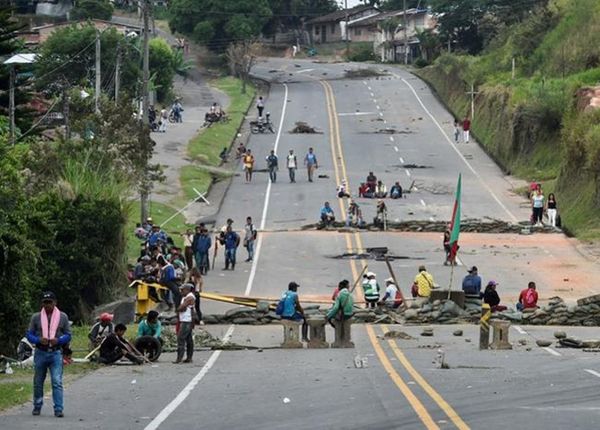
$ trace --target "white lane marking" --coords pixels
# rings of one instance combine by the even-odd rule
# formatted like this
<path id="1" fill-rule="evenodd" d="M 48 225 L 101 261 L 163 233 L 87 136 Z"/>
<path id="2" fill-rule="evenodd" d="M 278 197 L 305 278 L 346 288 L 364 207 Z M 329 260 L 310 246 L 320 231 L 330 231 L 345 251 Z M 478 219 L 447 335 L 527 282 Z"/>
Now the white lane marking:
<path id="1" fill-rule="evenodd" d="M 354 116 L 369 115 L 373 115 L 376 113 L 374 112 L 350 112 L 346 113 L 338 113 L 338 116 Z"/>
<path id="2" fill-rule="evenodd" d="M 512 327 L 519 333 L 525 335 L 527 334 L 527 332 L 519 326 L 515 326 L 517 325 L 513 326 Z"/>
<path id="3" fill-rule="evenodd" d="M 397 152 L 399 152 L 399 148 L 396 146 L 394 146 L 394 150 Z"/>
<path id="4" fill-rule="evenodd" d="M 376 109 L 378 110 L 382 110 L 381 109 L 379 105 L 376 105 Z"/>
<path id="5" fill-rule="evenodd" d="M 403 164 L 404 164 L 404 160 L 403 157 L 399 157 L 400 162 Z M 415 190 L 417 190 L 416 186 L 415 188 L 414 186 Z"/>
<path id="6" fill-rule="evenodd" d="M 599 378 L 600 378 L 600 373 L 590 369 L 584 369 L 584 371 L 589 373 Z"/>
<path id="7" fill-rule="evenodd" d="M 143 430 L 156 430 L 188 397 L 196 386 L 208 372 L 216 362 L 222 351 L 221 349 L 213 352 L 205 364 L 202 368 L 173 400 L 162 410 L 159 413 Z M 234 325 L 231 325 L 223 338 L 223 342 L 226 342 L 230 339 L 234 329 Z"/>
<path id="8" fill-rule="evenodd" d="M 381 112 L 379 112 L 379 116 L 383 117 L 383 113 Z"/>
<path id="9" fill-rule="evenodd" d="M 435 220 L 433 216 L 432 216 L 428 218 L 430 219 L 429 220 L 432 222 L 436 221 Z"/>
<path id="10" fill-rule="evenodd" d="M 425 201 L 422 199 L 420 199 L 420 201 L 421 205 L 425 207 L 426 205 Z"/>
<path id="11" fill-rule="evenodd" d="M 218 350 L 213 353 L 197 375 L 195 375 L 192 379 L 183 389 L 143 430 L 156 430 L 188 397 L 196 386 L 214 365 L 223 350 Z M 263 235 L 261 234 L 258 238 L 253 262 L 245 292 L 245 296 L 249 296 L 253 283 L 259 258 Z M 274 150 L 276 154 L 281 135 L 281 132 L 286 111 L 288 95 L 288 88 L 286 84 L 283 84 L 285 89 L 282 111 L 279 128 L 274 146 Z M 267 187 L 260 227 L 264 231 L 272 184 L 269 180 Z M 231 324 L 222 340 L 224 342 L 228 342 L 233 333 L 235 326 Z"/>
<path id="12" fill-rule="evenodd" d="M 374 97 L 374 93 L 372 92 L 370 92 L 370 96 L 373 97 Z"/>
<path id="13" fill-rule="evenodd" d="M 367 85 L 368 90 L 370 91 L 373 89 L 371 87 Z M 365 83 L 366 85 L 366 82 Z"/>
<path id="14" fill-rule="evenodd" d="M 394 74 L 396 77 L 401 79 L 410 89 L 423 109 L 432 120 L 443 135 L 446 140 L 469 169 L 477 178 L 503 210 L 508 214 L 512 221 L 516 223 L 518 220 L 502 202 L 491 189 L 476 170 L 472 166 L 454 144 L 448 136 L 440 124 L 426 107 L 412 85 L 403 78 Z"/>
<path id="15" fill-rule="evenodd" d="M 365 81 L 363 81 L 363 84 L 367 85 L 367 82 Z M 369 86 L 368 88 L 370 88 Z"/>
<path id="16" fill-rule="evenodd" d="M 394 139 L 391 135 L 389 139 L 391 140 L 390 141 L 394 142 Z"/>
<path id="17" fill-rule="evenodd" d="M 305 69 L 295 72 L 299 74 L 301 73 L 304 73 L 316 70 L 312 68 L 310 69 Z"/>
<path id="18" fill-rule="evenodd" d="M 561 356 L 561 354 L 553 349 L 549 347 L 545 347 L 541 349 L 543 349 L 549 353 L 555 356 Z"/>
<path id="19" fill-rule="evenodd" d="M 405 170 L 406 175 L 409 177 L 411 176 L 411 174 L 409 170 Z"/>

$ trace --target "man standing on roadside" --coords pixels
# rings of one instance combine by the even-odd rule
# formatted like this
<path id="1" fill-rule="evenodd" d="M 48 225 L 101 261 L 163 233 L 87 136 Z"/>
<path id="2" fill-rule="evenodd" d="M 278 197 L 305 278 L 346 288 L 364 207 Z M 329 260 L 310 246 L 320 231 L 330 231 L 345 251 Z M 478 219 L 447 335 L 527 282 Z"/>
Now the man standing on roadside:
<path id="1" fill-rule="evenodd" d="M 248 254 L 248 259 L 247 257 L 246 262 L 250 262 L 253 260 L 254 252 L 254 244 L 257 236 L 257 232 L 253 225 L 251 217 L 247 217 L 246 224 L 244 228 L 245 233 L 244 238 L 244 246 L 247 250 Z"/>
<path id="2" fill-rule="evenodd" d="M 297 158 L 295 154 L 294 153 L 293 149 L 290 149 L 287 158 L 287 166 L 289 174 L 290 181 L 291 183 L 295 183 L 295 172 L 297 168 Z"/>
<path id="3" fill-rule="evenodd" d="M 314 152 L 312 147 L 310 147 L 308 152 L 305 157 L 304 162 L 307 168 L 308 178 L 308 182 L 313 182 L 313 178 L 314 170 L 318 168 L 318 163 L 316 155 Z"/>
<path id="4" fill-rule="evenodd" d="M 252 154 L 250 149 L 248 149 L 242 158 L 244 170 L 245 172 L 245 177 L 246 183 L 247 183 L 251 182 L 252 178 L 253 169 L 254 163 L 255 162 L 254 155 Z"/>
<path id="5" fill-rule="evenodd" d="M 180 288 L 183 299 L 177 309 L 179 322 L 179 329 L 177 333 L 177 357 L 173 364 L 186 363 L 191 363 L 194 349 L 193 332 L 193 319 L 192 310 L 195 304 L 195 297 L 193 293 L 194 285 L 190 283 L 184 283 Z M 186 358 L 183 360 L 184 353 L 186 353 Z"/>
<path id="6" fill-rule="evenodd" d="M 235 270 L 236 258 L 236 251 L 238 247 L 240 242 L 240 238 L 238 234 L 232 229 L 231 225 L 229 225 L 224 236 L 225 252 L 225 266 L 224 270 L 229 270 L 229 266 L 231 265 L 231 270 Z"/>
<path id="7" fill-rule="evenodd" d="M 196 227 L 196 233 L 193 238 L 192 244 L 196 265 L 201 274 L 205 275 L 209 269 L 209 251 L 212 245 L 212 241 L 204 224 L 202 224 Z"/>
<path id="8" fill-rule="evenodd" d="M 266 157 L 267 164 L 270 178 L 271 182 L 275 183 L 277 178 L 278 162 L 278 158 L 275 154 L 274 150 L 270 150 L 270 155 Z"/>
<path id="9" fill-rule="evenodd" d="M 258 117 L 261 118 L 263 113 L 264 107 L 264 101 L 262 96 L 259 96 L 258 100 L 256 105 L 258 113 Z"/>
<path id="10" fill-rule="evenodd" d="M 70 324 L 67 315 L 56 307 L 56 297 L 53 292 L 47 291 L 42 294 L 42 310 L 32 316 L 26 336 L 29 342 L 36 347 L 34 358 L 33 399 L 33 409 L 32 414 L 35 416 L 40 415 L 43 404 L 43 389 L 48 369 L 50 372 L 54 410 L 54 415 L 60 418 L 64 417 L 63 388 L 62 378 L 63 372 L 63 366 L 62 347 L 70 342 L 71 338 Z"/>
<path id="11" fill-rule="evenodd" d="M 462 125 L 463 131 L 464 144 L 465 143 L 469 143 L 470 134 L 471 122 L 468 115 L 463 119 Z"/>

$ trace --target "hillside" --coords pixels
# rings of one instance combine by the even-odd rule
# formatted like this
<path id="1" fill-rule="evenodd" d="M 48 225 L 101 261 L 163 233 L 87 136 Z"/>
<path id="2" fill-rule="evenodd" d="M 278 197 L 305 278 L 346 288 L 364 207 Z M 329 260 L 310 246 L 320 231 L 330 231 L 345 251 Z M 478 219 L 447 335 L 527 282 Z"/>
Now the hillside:
<path id="1" fill-rule="evenodd" d="M 554 0 L 545 8 L 536 10 L 519 23 L 503 29 L 480 56 L 444 54 L 432 65 L 418 71 L 419 75 L 430 83 L 450 109 L 461 119 L 469 110 L 469 99 L 466 92 L 473 83 L 478 91 L 473 129 L 475 135 L 488 152 L 509 172 L 529 180 L 537 180 L 543 182 L 545 194 L 555 191 L 564 226 L 570 232 L 583 239 L 600 239 L 600 217 L 596 216 L 600 203 L 600 110 L 589 106 L 593 97 L 593 87 L 600 84 L 600 2 L 596 0 Z M 515 78 L 511 77 L 513 57 L 515 61 Z"/>

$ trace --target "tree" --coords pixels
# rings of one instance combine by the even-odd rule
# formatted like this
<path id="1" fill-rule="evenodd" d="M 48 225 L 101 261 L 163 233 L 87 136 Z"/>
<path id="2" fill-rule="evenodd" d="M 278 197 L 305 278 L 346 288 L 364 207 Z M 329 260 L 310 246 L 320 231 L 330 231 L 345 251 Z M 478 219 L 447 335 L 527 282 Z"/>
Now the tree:
<path id="1" fill-rule="evenodd" d="M 111 3 L 107 0 L 78 0 L 70 13 L 70 18 L 74 20 L 92 19 L 111 20 L 114 9 Z"/>
<path id="2" fill-rule="evenodd" d="M 399 10 L 403 10 L 404 4 L 404 0 L 383 0 L 380 4 L 380 8 L 385 11 Z M 407 9 L 416 8 L 418 7 L 422 9 L 427 7 L 429 2 L 428 0 L 406 0 L 406 5 Z"/>
<path id="3" fill-rule="evenodd" d="M 260 44 L 250 41 L 242 41 L 231 44 L 227 49 L 226 54 L 232 76 L 239 77 L 242 81 L 242 87 L 241 92 L 246 93 L 246 85 L 252 68 L 258 55 L 260 48 Z"/>
<path id="4" fill-rule="evenodd" d="M 152 82 L 156 90 L 158 99 L 163 100 L 171 93 L 173 81 L 175 75 L 175 71 L 174 67 L 175 63 L 173 51 L 167 42 L 161 38 L 155 38 L 150 41 L 149 48 L 149 61 L 150 73 L 152 77 Z"/>
<path id="5" fill-rule="evenodd" d="M 224 51 L 229 44 L 239 41 L 251 39 L 259 36 L 263 28 L 269 21 L 273 15 L 268 0 L 222 0 L 217 2 L 210 0 L 172 0 L 169 4 L 170 19 L 169 24 L 172 31 L 190 35 L 197 41 L 205 44 L 210 48 L 217 51 Z"/>

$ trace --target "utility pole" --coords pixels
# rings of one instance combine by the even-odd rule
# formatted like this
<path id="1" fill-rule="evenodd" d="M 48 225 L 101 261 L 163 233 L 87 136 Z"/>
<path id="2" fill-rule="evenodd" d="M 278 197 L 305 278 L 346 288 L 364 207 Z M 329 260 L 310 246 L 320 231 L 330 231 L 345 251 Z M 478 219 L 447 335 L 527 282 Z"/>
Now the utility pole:
<path id="1" fill-rule="evenodd" d="M 149 0 L 141 0 L 140 5 L 142 6 L 143 24 L 143 72 L 142 95 L 142 113 L 140 116 L 143 123 L 146 126 L 149 122 Z M 149 214 L 149 186 L 148 181 L 144 179 L 140 190 L 141 214 L 141 223 L 145 222 Z"/>
<path id="2" fill-rule="evenodd" d="M 347 0 L 345 0 L 345 28 L 346 53 L 346 57 L 349 57 L 350 53 L 349 38 L 349 28 L 348 26 L 349 22 L 349 18 Z"/>
<path id="3" fill-rule="evenodd" d="M 511 75 L 513 81 L 515 78 L 515 68 L 516 64 L 515 57 L 512 57 L 512 70 Z"/>
<path id="4" fill-rule="evenodd" d="M 10 72 L 9 79 L 9 114 L 10 120 L 9 124 L 10 130 L 10 144 L 13 145 L 15 144 L 15 94 L 16 76 L 15 65 L 11 63 L 9 74 Z"/>
<path id="5" fill-rule="evenodd" d="M 475 112 L 474 102 L 475 94 L 476 96 L 479 92 L 474 91 L 474 84 L 471 84 L 471 91 L 467 92 L 468 96 L 469 94 L 471 98 L 471 121 L 475 120 L 474 119 L 474 110 Z"/>
<path id="6" fill-rule="evenodd" d="M 407 65 L 408 63 L 408 39 L 407 24 L 408 26 L 407 19 L 407 7 L 406 0 L 404 0 L 403 3 L 403 17 L 404 25 L 403 23 L 404 31 L 404 64 Z"/>
<path id="7" fill-rule="evenodd" d="M 66 139 L 71 139 L 70 119 L 69 104 L 68 89 L 68 85 L 65 78 L 63 81 L 62 91 L 63 105 L 63 114 L 65 126 L 65 135 Z"/>
<path id="8" fill-rule="evenodd" d="M 95 60 L 95 111 L 97 114 L 100 113 L 100 106 L 101 84 L 101 49 L 100 32 L 98 29 L 96 33 Z"/>
<path id="9" fill-rule="evenodd" d="M 114 97 L 115 101 L 115 105 L 118 105 L 118 101 L 120 86 L 120 79 L 121 57 L 121 48 L 119 43 L 117 46 L 116 64 L 115 69 L 115 93 Z"/>

